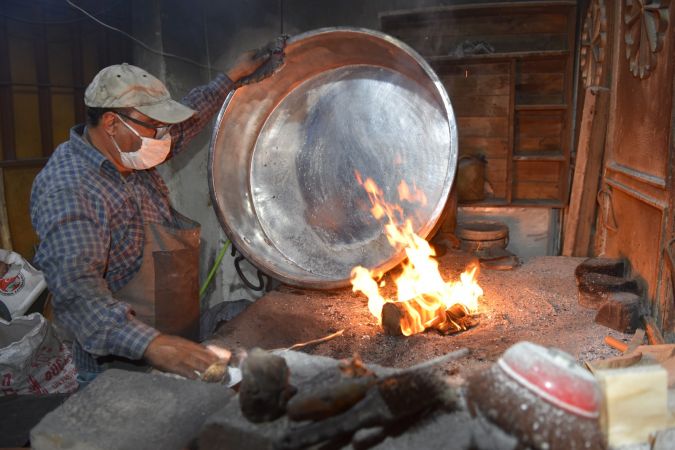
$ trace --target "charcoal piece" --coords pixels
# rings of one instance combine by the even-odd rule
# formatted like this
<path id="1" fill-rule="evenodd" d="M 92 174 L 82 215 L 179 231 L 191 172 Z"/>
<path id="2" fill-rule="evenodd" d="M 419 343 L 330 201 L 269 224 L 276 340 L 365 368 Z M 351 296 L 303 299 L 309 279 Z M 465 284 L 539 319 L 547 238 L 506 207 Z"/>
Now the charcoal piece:
<path id="1" fill-rule="evenodd" d="M 575 268 L 575 276 L 577 280 L 584 275 L 589 273 L 593 273 L 609 275 L 617 277 L 624 277 L 626 273 L 626 263 L 624 259 L 606 258 L 589 258 L 584 261 Z"/>
<path id="2" fill-rule="evenodd" d="M 481 415 L 498 426 L 507 433 L 511 434 L 519 439 L 520 448 L 558 450 L 605 449 L 606 445 L 598 418 L 588 418 L 568 412 L 546 401 L 507 375 L 497 364 L 493 364 L 489 369 L 473 375 L 467 380 L 467 403 L 472 413 Z"/>
<path id="3" fill-rule="evenodd" d="M 595 322 L 623 333 L 634 333 L 637 328 L 641 326 L 641 301 L 640 297 L 632 293 L 624 292 L 615 292 L 609 294 L 606 302 L 601 305 L 595 318 Z"/>
<path id="4" fill-rule="evenodd" d="M 587 273 L 577 279 L 579 295 L 579 302 L 581 306 L 593 309 L 598 309 L 607 299 L 609 295 L 614 292 L 627 292 L 635 294 L 640 294 L 640 287 L 637 280 L 596 273 Z"/>
<path id="5" fill-rule="evenodd" d="M 256 423 L 274 420 L 285 413 L 288 400 L 295 394 L 295 388 L 289 384 L 289 370 L 283 358 L 257 348 L 252 350 L 242 365 L 242 380 L 239 393 L 239 402 L 243 415 L 252 422 Z"/>
<path id="6" fill-rule="evenodd" d="M 290 399 L 287 406 L 287 413 L 290 419 L 297 421 L 306 420 L 320 420 L 340 413 L 350 408 L 365 397 L 366 393 L 376 380 L 372 375 L 364 377 L 344 377 L 336 382 L 319 386 L 313 389 L 304 389 Z"/>

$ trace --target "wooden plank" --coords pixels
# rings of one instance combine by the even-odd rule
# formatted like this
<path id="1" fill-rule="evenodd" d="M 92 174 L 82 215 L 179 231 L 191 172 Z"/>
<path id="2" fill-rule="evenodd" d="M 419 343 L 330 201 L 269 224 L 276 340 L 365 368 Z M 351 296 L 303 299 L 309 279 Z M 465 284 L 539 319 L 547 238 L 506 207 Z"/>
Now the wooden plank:
<path id="1" fill-rule="evenodd" d="M 504 137 L 465 136 L 459 138 L 460 155 L 467 154 L 483 154 L 489 159 L 495 159 L 499 158 L 504 159 L 508 157 L 508 138 Z"/>
<path id="2" fill-rule="evenodd" d="M 454 96 L 461 96 L 468 97 L 481 95 L 498 96 L 508 96 L 510 79 L 508 73 L 493 75 L 483 75 L 474 71 L 475 66 L 467 66 L 461 68 L 461 74 L 453 76 L 449 76 L 442 73 L 439 76 L 452 101 Z"/>
<path id="3" fill-rule="evenodd" d="M 457 120 L 458 129 L 460 138 L 469 136 L 488 137 L 500 137 L 507 136 L 509 132 L 508 119 L 499 117 L 459 117 Z"/>
<path id="4" fill-rule="evenodd" d="M 517 15 L 524 14 L 531 15 L 544 13 L 565 15 L 569 13 L 570 9 L 574 9 L 575 2 L 506 2 L 498 3 L 475 4 L 471 3 L 459 5 L 412 9 L 384 12 L 379 15 L 382 30 L 396 29 L 409 25 L 424 26 L 433 23 L 440 23 L 486 16 L 500 19 L 510 15 Z"/>
<path id="5" fill-rule="evenodd" d="M 451 103 L 456 117 L 474 117 L 478 116 L 489 117 L 502 117 L 507 116 L 508 112 L 509 100 L 509 96 L 486 96 L 488 95 L 470 97 L 460 96 L 451 96 Z"/>
<path id="6" fill-rule="evenodd" d="M 13 100 L 12 90 L 10 85 L 4 85 L 0 87 L 0 116 L 2 119 L 0 126 L 2 126 L 1 134 L 2 142 L 2 154 L 0 159 L 5 160 L 16 159 L 15 146 Z M 0 80 L 11 82 L 11 69 L 9 57 L 9 42 L 7 36 L 7 21 L 5 17 L 0 15 Z"/>
<path id="7" fill-rule="evenodd" d="M 37 72 L 39 112 L 40 128 L 42 151 L 42 156 L 49 156 L 53 150 L 53 134 L 52 113 L 51 94 L 49 70 L 49 61 L 47 45 L 47 38 L 44 24 L 33 24 L 34 53 Z M 42 18 L 42 9 L 37 4 L 33 4 L 33 16 L 39 19 Z"/>
<path id="8" fill-rule="evenodd" d="M 514 165 L 514 172 L 515 182 L 536 182 L 549 183 L 558 182 L 559 180 L 558 174 L 561 163 L 556 161 L 516 161 Z"/>
<path id="9" fill-rule="evenodd" d="M 3 169 L 0 167 L 0 245 L 2 245 L 2 249 L 9 250 L 13 250 L 11 236 L 5 194 L 4 176 Z"/>
<path id="10" fill-rule="evenodd" d="M 461 37 L 471 35 L 481 35 L 486 36 L 506 34 L 510 35 L 519 34 L 561 34 L 567 32 L 568 18 L 561 14 L 551 14 L 541 13 L 537 14 L 537 20 L 532 20 L 531 14 L 494 14 L 485 15 L 472 15 L 459 18 L 450 16 L 445 20 L 430 20 L 423 23 L 417 22 L 402 23 L 398 26 L 387 26 L 384 30 L 391 34 L 398 34 L 406 36 L 412 36 L 425 30 L 429 33 L 436 34 L 445 38 L 454 37 Z"/>
<path id="11" fill-rule="evenodd" d="M 543 51 L 563 49 L 567 50 L 567 34 L 507 34 L 497 35 L 467 34 L 463 36 L 447 36 L 427 30 L 421 30 L 417 33 L 412 34 L 390 33 L 396 38 L 408 44 L 424 56 L 441 55 L 448 55 L 456 57 L 464 57 L 463 49 L 465 42 L 484 42 L 488 44 L 494 49 L 494 53 L 532 51 Z"/>
<path id="12" fill-rule="evenodd" d="M 558 183 L 526 182 L 515 182 L 513 188 L 513 197 L 514 203 L 518 200 L 549 200 L 551 201 L 558 200 L 560 193 L 560 187 Z"/>
<path id="13" fill-rule="evenodd" d="M 571 196 L 565 220 L 562 252 L 562 256 L 588 256 L 590 252 L 592 229 L 597 210 L 596 195 L 598 188 L 604 154 L 607 121 L 609 112 L 609 90 L 593 90 L 589 87 L 585 92 L 585 97 L 582 115 Z"/>
<path id="14" fill-rule="evenodd" d="M 521 74 L 517 77 L 516 86 L 517 90 L 524 96 L 538 95 L 540 96 L 547 95 L 551 96 L 556 95 L 560 95 L 560 100 L 556 103 L 564 103 L 562 96 L 564 85 L 564 74 L 560 73 L 531 73 Z"/>
<path id="15" fill-rule="evenodd" d="M 510 203 L 514 197 L 514 167 L 513 156 L 515 152 L 515 115 L 516 93 L 516 64 L 515 60 L 511 60 L 509 70 L 509 95 L 510 99 L 509 104 L 508 129 L 508 148 L 506 175 L 506 200 Z"/>

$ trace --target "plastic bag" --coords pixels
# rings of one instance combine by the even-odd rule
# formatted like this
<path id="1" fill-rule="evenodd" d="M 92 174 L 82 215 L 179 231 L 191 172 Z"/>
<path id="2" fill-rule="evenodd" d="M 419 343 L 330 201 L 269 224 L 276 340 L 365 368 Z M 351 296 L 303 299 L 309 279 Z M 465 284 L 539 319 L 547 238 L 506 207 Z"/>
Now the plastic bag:
<path id="1" fill-rule="evenodd" d="M 0 273 L 0 301 L 6 306 L 10 313 L 12 318 L 18 317 L 24 314 L 46 287 L 46 282 L 42 273 L 36 269 L 25 260 L 17 253 L 0 249 L 0 261 L 7 270 L 5 273 Z"/>
<path id="2" fill-rule="evenodd" d="M 0 392 L 4 395 L 71 393 L 77 390 L 78 386 L 76 378 L 77 370 L 72 360 L 72 355 L 70 351 L 56 336 L 49 322 L 40 313 L 34 313 L 27 316 L 18 317 L 10 322 L 0 321 Z"/>

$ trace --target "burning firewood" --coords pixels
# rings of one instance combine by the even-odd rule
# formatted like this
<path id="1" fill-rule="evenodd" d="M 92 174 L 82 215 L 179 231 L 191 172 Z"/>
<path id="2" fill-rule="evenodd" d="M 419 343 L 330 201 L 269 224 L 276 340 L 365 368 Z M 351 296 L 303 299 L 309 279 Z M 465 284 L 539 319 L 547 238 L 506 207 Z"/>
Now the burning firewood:
<path id="1" fill-rule="evenodd" d="M 446 281 L 438 270 L 435 251 L 424 238 L 415 233 L 412 221 L 401 214 L 403 210 L 399 205 L 388 203 L 384 198 L 384 193 L 370 177 L 364 181 L 357 171 L 356 178 L 367 192 L 372 205 L 371 212 L 376 219 L 386 219 L 385 230 L 388 241 L 395 249 L 405 251 L 406 259 L 402 264 L 402 271 L 400 276 L 394 280 L 397 287 L 397 296 L 395 300 L 384 298 L 379 289 L 381 285 L 376 281 L 380 275 L 377 270 L 372 271 L 362 266 L 355 266 L 350 274 L 353 291 L 360 291 L 368 297 L 368 309 L 381 323 L 386 334 L 408 336 L 422 332 L 429 328 L 435 328 L 446 334 L 467 329 L 474 322 L 464 318 L 478 311 L 478 300 L 484 293 L 476 281 L 479 265 L 477 261 L 469 265 L 458 281 Z M 400 201 L 425 201 L 424 193 L 402 182 L 398 190 Z"/>
<path id="2" fill-rule="evenodd" d="M 443 334 L 450 334 L 466 330 L 476 325 L 478 322 L 473 315 L 471 315 L 465 306 L 461 304 L 456 304 L 446 310 L 444 307 L 438 309 L 434 314 L 433 318 L 425 324 L 427 329 L 431 328 L 435 329 Z M 382 326 L 385 334 L 396 336 L 404 335 L 403 329 L 410 326 L 410 322 L 416 320 L 416 317 L 410 318 L 411 314 L 416 314 L 403 302 L 388 302 L 383 305 L 382 310 Z"/>

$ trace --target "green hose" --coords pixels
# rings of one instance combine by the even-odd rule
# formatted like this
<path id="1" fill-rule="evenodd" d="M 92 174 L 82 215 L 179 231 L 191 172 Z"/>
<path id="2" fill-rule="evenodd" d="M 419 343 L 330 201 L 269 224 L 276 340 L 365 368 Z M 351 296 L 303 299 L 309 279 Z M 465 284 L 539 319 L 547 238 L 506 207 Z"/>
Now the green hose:
<path id="1" fill-rule="evenodd" d="M 226 240 L 215 261 L 205 281 L 201 287 L 199 293 L 199 298 L 201 299 L 213 278 L 213 277 L 221 262 L 230 244 L 230 240 Z"/>

